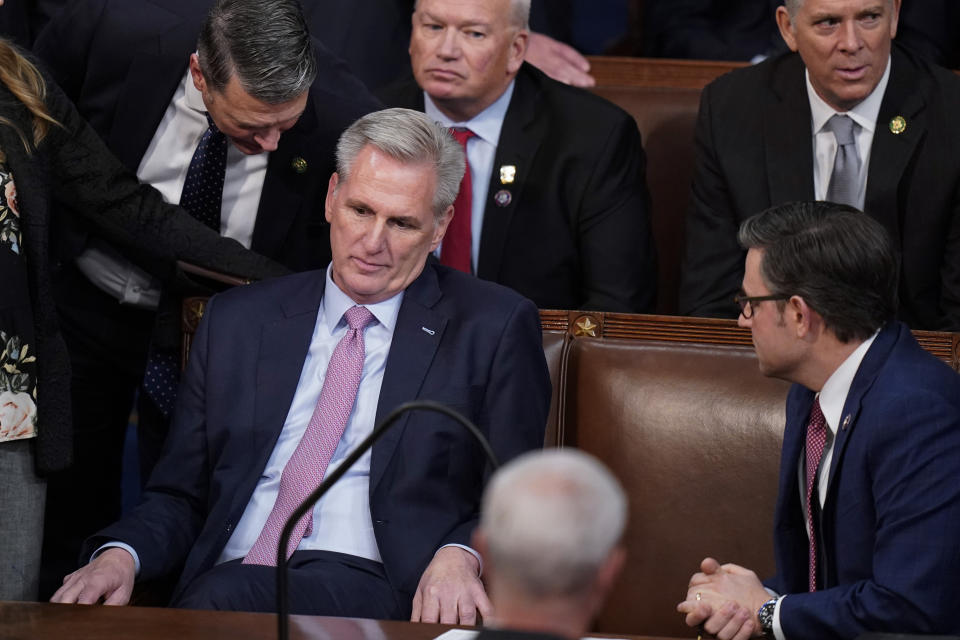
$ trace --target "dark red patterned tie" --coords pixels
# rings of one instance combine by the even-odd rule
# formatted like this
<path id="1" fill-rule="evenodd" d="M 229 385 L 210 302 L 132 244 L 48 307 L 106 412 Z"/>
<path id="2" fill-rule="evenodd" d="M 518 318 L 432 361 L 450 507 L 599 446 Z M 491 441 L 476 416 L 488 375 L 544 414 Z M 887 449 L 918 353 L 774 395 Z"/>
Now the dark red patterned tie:
<path id="1" fill-rule="evenodd" d="M 814 592 L 817 588 L 816 576 L 817 572 L 817 529 L 814 518 L 813 499 L 820 499 L 812 493 L 816 482 L 819 467 L 826 441 L 826 421 L 817 398 L 812 407 L 806 435 L 806 512 L 810 537 L 809 548 L 809 591 Z"/>
<path id="2" fill-rule="evenodd" d="M 469 161 L 466 157 L 467 140 L 476 135 L 470 130 L 463 128 L 451 129 L 452 136 L 464 147 L 466 163 L 466 169 L 460 185 L 460 190 L 454 204 L 454 216 L 448 227 L 442 243 L 440 260 L 442 264 L 452 267 L 467 273 L 472 273 L 472 262 L 471 258 L 472 250 L 472 182 Z"/>

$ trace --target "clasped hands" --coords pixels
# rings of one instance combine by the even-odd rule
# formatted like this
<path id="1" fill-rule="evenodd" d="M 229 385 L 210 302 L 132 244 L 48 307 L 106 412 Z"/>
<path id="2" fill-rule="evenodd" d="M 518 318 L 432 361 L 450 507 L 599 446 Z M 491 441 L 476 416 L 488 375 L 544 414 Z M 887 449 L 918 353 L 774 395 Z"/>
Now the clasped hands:
<path id="1" fill-rule="evenodd" d="M 694 627 L 702 625 L 704 631 L 723 640 L 742 640 L 762 634 L 762 630 L 756 612 L 771 597 L 754 572 L 735 564 L 720 565 L 714 558 L 706 558 L 701 562 L 700 571 L 690 578 L 686 600 L 677 605 L 677 610 L 685 615 L 685 621 L 688 626 Z"/>

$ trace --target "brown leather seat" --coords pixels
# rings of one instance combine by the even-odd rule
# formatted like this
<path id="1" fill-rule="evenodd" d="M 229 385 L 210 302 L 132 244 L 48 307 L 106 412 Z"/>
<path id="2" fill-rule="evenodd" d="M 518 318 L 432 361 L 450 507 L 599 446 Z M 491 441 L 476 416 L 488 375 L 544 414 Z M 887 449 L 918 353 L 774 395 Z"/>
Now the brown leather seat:
<path id="1" fill-rule="evenodd" d="M 657 312 L 661 314 L 675 314 L 677 310 L 677 299 L 684 239 L 684 223 L 692 181 L 694 157 L 693 148 L 694 127 L 699 106 L 700 89 L 691 88 L 617 86 L 604 86 L 593 89 L 595 93 L 613 102 L 634 116 L 640 130 L 647 159 L 647 183 L 650 191 L 653 234 L 658 256 L 658 293 Z"/>
<path id="2" fill-rule="evenodd" d="M 786 383 L 760 375 L 752 348 L 741 346 L 614 340 L 573 340 L 568 357 L 562 445 L 579 447 L 603 460 L 627 488 L 630 502 L 630 520 L 625 538 L 628 555 L 625 570 L 596 626 L 602 632 L 678 636 L 689 634 L 674 606 L 685 597 L 688 579 L 705 555 L 746 565 L 764 576 L 773 572 L 772 519 L 777 486 Z"/>

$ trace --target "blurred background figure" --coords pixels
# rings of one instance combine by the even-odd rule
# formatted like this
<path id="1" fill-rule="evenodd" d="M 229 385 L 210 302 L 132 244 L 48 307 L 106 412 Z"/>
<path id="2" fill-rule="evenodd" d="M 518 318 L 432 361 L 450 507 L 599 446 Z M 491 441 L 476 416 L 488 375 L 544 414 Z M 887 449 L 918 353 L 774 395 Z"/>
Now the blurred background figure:
<path id="1" fill-rule="evenodd" d="M 525 454 L 500 469 L 491 480 L 484 497 L 480 526 L 474 537 L 474 546 L 484 558 L 484 574 L 494 613 L 477 640 L 506 640 L 512 638 L 579 638 L 586 635 L 622 567 L 626 554 L 620 542 L 627 520 L 627 503 L 622 487 L 606 467 L 592 456 L 574 449 L 548 449 Z"/>

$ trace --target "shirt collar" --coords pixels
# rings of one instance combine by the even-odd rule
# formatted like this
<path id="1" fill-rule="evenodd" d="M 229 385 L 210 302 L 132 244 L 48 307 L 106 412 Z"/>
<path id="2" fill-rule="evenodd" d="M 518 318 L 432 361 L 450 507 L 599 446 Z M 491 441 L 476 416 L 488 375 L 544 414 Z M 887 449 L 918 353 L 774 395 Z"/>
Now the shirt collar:
<path id="1" fill-rule="evenodd" d="M 344 321 L 343 316 L 347 310 L 358 304 L 338 287 L 332 278 L 332 271 L 333 267 L 331 263 L 326 270 L 326 285 L 321 303 L 321 316 L 325 325 L 332 334 L 340 322 Z M 377 303 L 362 305 L 372 313 L 380 325 L 384 326 L 389 332 L 393 332 L 404 295 L 403 290 L 392 297 Z"/>
<path id="2" fill-rule="evenodd" d="M 825 102 L 817 93 L 810 80 L 809 71 L 805 71 L 805 79 L 812 117 L 812 131 L 814 135 L 820 132 L 831 117 L 838 113 L 842 113 L 849 116 L 865 130 L 873 134 L 876 128 L 876 124 L 885 91 L 889 80 L 892 59 L 888 56 L 886 68 L 878 84 L 868 96 L 849 111 L 845 112 L 838 112 Z"/>
<path id="3" fill-rule="evenodd" d="M 829 377 L 821 390 L 819 395 L 820 405 L 831 434 L 836 434 L 851 385 L 862 361 L 880 331 L 877 331 L 869 338 L 860 344 Z"/>
<path id="4" fill-rule="evenodd" d="M 478 137 L 492 145 L 497 146 L 506 113 L 514 90 L 515 80 L 512 80 L 506 89 L 497 100 L 470 120 L 462 122 L 454 122 L 440 111 L 428 94 L 424 91 L 425 114 L 447 128 L 468 128 Z"/>

